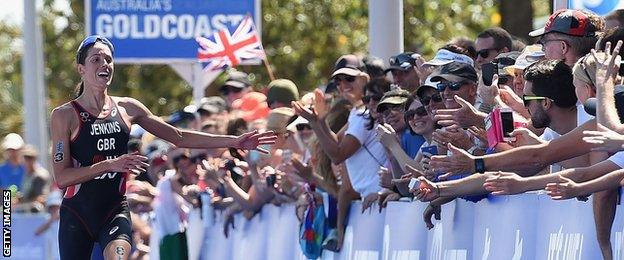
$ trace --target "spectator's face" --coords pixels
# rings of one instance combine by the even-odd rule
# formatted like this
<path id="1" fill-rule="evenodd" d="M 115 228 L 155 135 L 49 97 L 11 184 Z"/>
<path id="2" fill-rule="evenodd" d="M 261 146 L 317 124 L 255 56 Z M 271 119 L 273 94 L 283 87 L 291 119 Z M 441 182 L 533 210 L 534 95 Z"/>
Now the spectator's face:
<path id="1" fill-rule="evenodd" d="M 404 112 L 405 108 L 404 104 L 396 105 L 387 104 L 382 112 L 383 118 L 384 123 L 391 125 L 394 130 L 398 133 L 404 131 L 406 126 L 404 116 Z"/>
<path id="2" fill-rule="evenodd" d="M 491 62 L 501 51 L 494 48 L 494 40 L 491 36 L 486 38 L 477 38 L 475 42 L 475 47 L 478 54 L 476 60 L 475 60 L 477 68 L 481 68 L 481 65 L 487 63 Z"/>
<path id="3" fill-rule="evenodd" d="M 27 168 L 28 167 L 29 169 L 33 169 L 35 164 L 36 164 L 37 159 L 36 157 L 28 156 L 24 156 L 24 162 Z"/>
<path id="4" fill-rule="evenodd" d="M 19 161 L 20 159 L 20 155 L 19 150 L 13 149 L 6 149 L 5 152 L 5 159 L 12 161 Z"/>
<path id="5" fill-rule="evenodd" d="M 363 100 L 368 109 L 370 113 L 369 115 L 376 121 L 380 121 L 380 115 L 377 111 L 376 109 L 378 104 L 382 98 L 384 94 L 373 93 L 372 91 L 368 91 L 371 92 L 364 96 Z"/>
<path id="6" fill-rule="evenodd" d="M 199 164 L 194 162 L 189 159 L 182 159 L 179 163 L 179 170 L 181 171 L 182 175 L 182 179 L 186 185 L 195 184 L 197 184 L 199 177 L 198 172 L 200 168 Z"/>
<path id="7" fill-rule="evenodd" d="M 434 122 L 432 118 L 423 104 L 419 100 L 414 100 L 408 109 L 405 113 L 406 120 L 411 128 L 416 134 L 423 135 L 428 135 L 433 133 L 435 126 Z"/>
<path id="8" fill-rule="evenodd" d="M 532 124 L 536 128 L 541 128 L 548 127 L 551 121 L 549 116 L 545 110 L 543 105 L 546 100 L 531 100 L 526 102 L 526 107 L 531 115 Z M 529 96 L 536 96 L 532 91 L 532 83 L 529 81 L 525 81 L 524 95 Z"/>
<path id="9" fill-rule="evenodd" d="M 420 102 L 426 107 L 427 111 L 431 112 L 438 109 L 444 109 L 446 108 L 444 103 L 440 92 L 432 88 L 426 88 L 423 92 L 420 98 Z"/>
<path id="10" fill-rule="evenodd" d="M 588 98 L 596 96 L 595 95 L 595 93 L 590 86 L 586 83 L 582 81 L 577 78 L 573 78 L 573 83 L 575 87 L 575 92 L 577 97 L 580 102 L 580 103 L 584 103 Z"/>
<path id="11" fill-rule="evenodd" d="M 557 35 L 553 33 L 549 33 L 542 36 L 538 42 L 538 43 L 542 44 L 542 49 L 545 54 L 545 59 L 552 60 L 560 60 L 565 58 L 565 49 L 569 48 L 568 43 L 563 39 L 562 39 Z"/>
<path id="12" fill-rule="evenodd" d="M 515 69 L 514 71 L 514 75 L 512 85 L 513 90 L 517 95 L 521 97 L 523 94 L 524 87 L 524 83 L 523 70 L 519 69 Z"/>
<path id="13" fill-rule="evenodd" d="M 396 69 L 391 70 L 392 75 L 395 83 L 402 87 L 402 88 L 407 90 L 412 91 L 416 89 L 419 83 L 419 78 L 415 68 L 411 68 L 405 71 Z"/>
<path id="14" fill-rule="evenodd" d="M 356 104 L 360 102 L 363 96 L 364 91 L 364 87 L 367 82 L 365 77 L 361 76 L 352 76 L 341 74 L 335 77 L 335 78 L 339 85 L 338 86 L 341 95 L 352 104 Z"/>
<path id="15" fill-rule="evenodd" d="M 224 97 L 226 97 L 228 104 L 232 104 L 233 101 L 239 99 L 245 94 L 249 91 L 249 87 L 243 88 L 239 88 L 231 86 L 225 86 L 221 91 Z"/>
<path id="16" fill-rule="evenodd" d="M 462 107 L 455 101 L 454 96 L 456 95 L 469 102 L 473 104 L 476 96 L 476 83 L 464 82 L 466 83 L 460 83 L 458 88 L 452 86 L 446 87 L 442 93 L 443 100 L 446 108 L 451 109 L 458 108 Z M 452 82 L 444 80 L 440 83 L 446 84 L 450 83 L 459 84 L 456 82 Z"/>
<path id="17" fill-rule="evenodd" d="M 303 141 L 307 143 L 314 134 L 309 124 L 299 124 L 296 126 L 297 132 Z"/>

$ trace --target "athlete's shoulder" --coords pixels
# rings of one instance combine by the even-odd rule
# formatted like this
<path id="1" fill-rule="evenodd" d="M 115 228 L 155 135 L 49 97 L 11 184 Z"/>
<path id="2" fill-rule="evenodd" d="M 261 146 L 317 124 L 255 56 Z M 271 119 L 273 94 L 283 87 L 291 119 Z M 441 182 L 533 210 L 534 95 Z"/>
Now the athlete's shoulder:
<path id="1" fill-rule="evenodd" d="M 145 105 L 144 105 L 139 101 L 136 99 L 129 97 L 111 97 L 116 104 L 121 107 L 131 116 L 135 116 L 145 114 L 148 110 Z"/>
<path id="2" fill-rule="evenodd" d="M 68 102 L 54 108 L 51 113 L 51 117 L 56 117 L 57 119 L 66 118 L 76 112 L 74 108 L 71 104 L 71 102 Z"/>

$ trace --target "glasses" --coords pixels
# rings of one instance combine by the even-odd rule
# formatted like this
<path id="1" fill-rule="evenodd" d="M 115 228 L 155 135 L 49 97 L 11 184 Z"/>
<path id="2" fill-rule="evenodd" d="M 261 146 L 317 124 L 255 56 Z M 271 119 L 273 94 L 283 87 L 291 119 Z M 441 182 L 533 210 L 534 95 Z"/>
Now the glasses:
<path id="1" fill-rule="evenodd" d="M 342 81 L 352 82 L 355 81 L 355 76 L 345 75 L 338 75 L 333 78 L 335 78 L 337 83 L 341 82 Z"/>
<path id="2" fill-rule="evenodd" d="M 83 57 L 86 53 L 84 51 L 86 47 L 99 41 L 103 43 L 108 46 L 111 51 L 111 53 L 114 53 L 114 48 L 112 43 L 106 38 L 102 36 L 98 35 L 92 35 L 87 37 L 83 40 L 79 46 L 77 53 L 77 58 L 76 56 L 77 61 L 83 60 L 82 59 L 82 55 Z"/>
<path id="3" fill-rule="evenodd" d="M 523 95 L 522 99 L 523 99 L 524 106 L 526 107 L 528 106 L 530 101 L 535 100 L 545 100 L 550 98 L 537 96 L 529 95 Z"/>
<path id="4" fill-rule="evenodd" d="M 227 95 L 231 93 L 239 93 L 244 89 L 240 88 L 230 87 L 226 87 L 221 90 L 221 92 L 223 95 Z"/>
<path id="5" fill-rule="evenodd" d="M 407 121 L 415 119 L 415 115 L 420 116 L 418 117 L 423 117 L 428 115 L 428 113 L 425 107 L 423 106 L 422 106 L 412 110 L 407 110 L 405 113 L 405 121 Z"/>
<path id="6" fill-rule="evenodd" d="M 567 41 L 562 39 L 546 39 L 543 37 L 537 41 L 537 43 L 542 45 L 542 48 L 544 48 L 546 44 L 546 43 L 555 41 L 559 41 L 563 42 L 568 45 L 569 45 Z"/>
<path id="7" fill-rule="evenodd" d="M 431 101 L 436 102 L 434 103 L 442 102 L 442 97 L 437 93 L 434 94 L 430 96 L 424 96 L 420 98 L 421 103 L 424 105 L 429 105 Z"/>
<path id="8" fill-rule="evenodd" d="M 385 110 L 384 110 L 380 113 L 385 117 L 389 115 L 393 111 L 403 111 L 405 107 L 404 105 L 386 105 Z"/>
<path id="9" fill-rule="evenodd" d="M 448 88 L 452 91 L 459 91 L 464 84 L 468 84 L 465 82 L 453 82 L 447 81 L 449 82 L 441 82 L 437 84 L 437 87 L 440 92 L 446 91 L 444 90 L 447 88 Z"/>
<path id="10" fill-rule="evenodd" d="M 296 127 L 297 131 L 310 130 L 311 130 L 311 128 L 309 124 L 305 124 L 301 123 L 303 124 L 297 124 Z"/>
<path id="11" fill-rule="evenodd" d="M 479 56 L 484 59 L 487 59 L 489 56 L 491 51 L 499 51 L 499 49 L 491 48 L 487 48 L 489 49 L 483 49 L 478 51 L 477 54 Z"/>
<path id="12" fill-rule="evenodd" d="M 376 102 L 378 102 L 382 99 L 383 95 L 375 94 L 371 95 L 366 95 L 362 97 L 362 101 L 366 104 L 370 102 L 370 100 L 372 100 Z"/>

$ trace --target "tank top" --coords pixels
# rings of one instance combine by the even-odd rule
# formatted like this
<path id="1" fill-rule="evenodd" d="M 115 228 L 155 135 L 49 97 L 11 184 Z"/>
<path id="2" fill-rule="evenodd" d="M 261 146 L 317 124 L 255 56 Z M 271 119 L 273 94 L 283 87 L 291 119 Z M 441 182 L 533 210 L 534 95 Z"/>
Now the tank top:
<path id="1" fill-rule="evenodd" d="M 113 159 L 127 153 L 127 146 L 129 139 L 129 128 L 123 120 L 115 102 L 111 99 L 112 104 L 111 111 L 106 117 L 100 118 L 90 113 L 74 100 L 71 103 L 78 116 L 80 123 L 78 133 L 70 142 L 70 154 L 75 167 L 85 167 L 109 159 Z M 105 172 L 89 181 L 67 187 L 65 191 L 63 204 L 79 211 L 90 211 L 94 213 L 98 212 L 107 211 L 116 206 L 125 199 L 127 173 L 119 172 Z"/>

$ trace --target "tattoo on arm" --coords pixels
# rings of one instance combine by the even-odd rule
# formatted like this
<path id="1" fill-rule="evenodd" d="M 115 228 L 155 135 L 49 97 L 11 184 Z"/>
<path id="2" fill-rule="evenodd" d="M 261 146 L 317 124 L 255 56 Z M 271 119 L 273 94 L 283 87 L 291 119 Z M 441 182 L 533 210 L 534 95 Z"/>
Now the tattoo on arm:
<path id="1" fill-rule="evenodd" d="M 64 144 L 63 141 L 58 141 L 55 147 L 54 160 L 55 163 L 59 163 L 63 161 L 64 159 L 64 155 L 63 148 Z"/>

